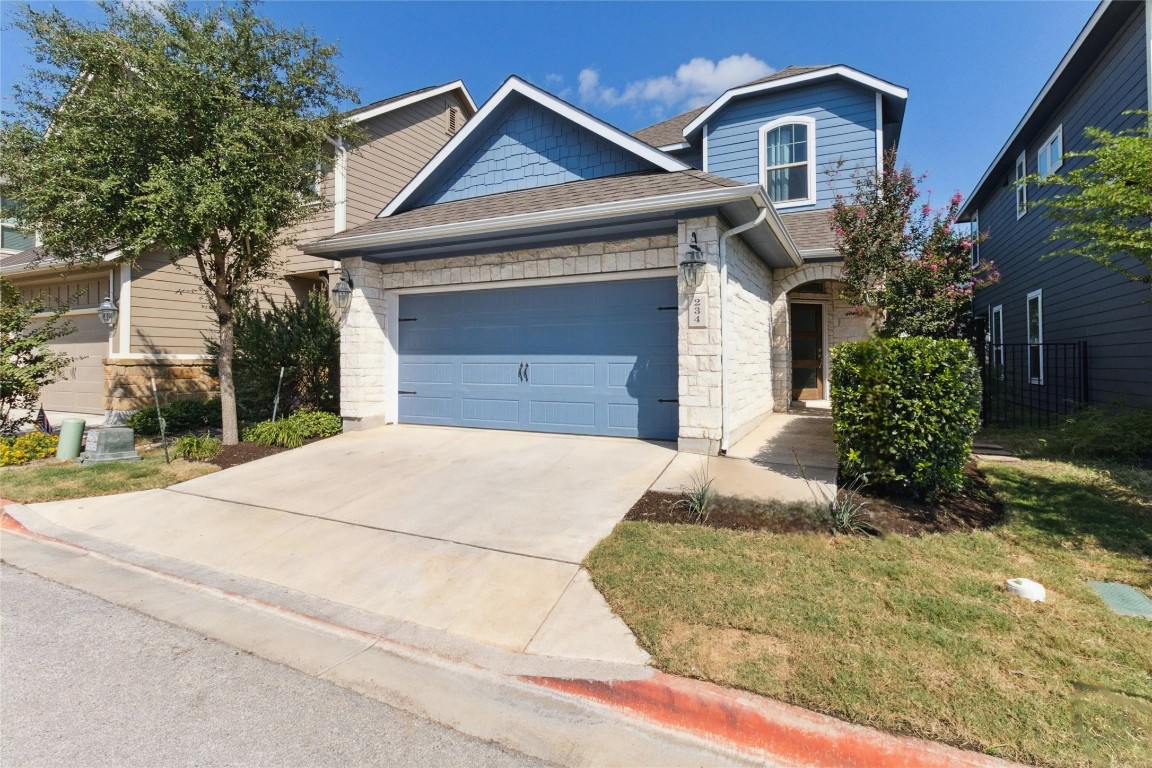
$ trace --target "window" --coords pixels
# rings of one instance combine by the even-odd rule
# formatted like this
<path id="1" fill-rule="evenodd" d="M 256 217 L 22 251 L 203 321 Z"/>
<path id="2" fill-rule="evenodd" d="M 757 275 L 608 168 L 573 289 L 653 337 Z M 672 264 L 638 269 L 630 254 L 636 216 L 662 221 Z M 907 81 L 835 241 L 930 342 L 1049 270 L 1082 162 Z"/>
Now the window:
<path id="1" fill-rule="evenodd" d="M 1029 379 L 1032 384 L 1044 385 L 1044 359 L 1043 336 L 1042 301 L 1042 289 L 1027 294 L 1027 339 L 1029 347 L 1028 358 L 1028 369 Z"/>
<path id="2" fill-rule="evenodd" d="M 12 251 L 22 251 L 35 245 L 35 236 L 18 230 L 15 225 L 15 210 L 18 204 L 14 201 L 0 196 L 0 248 Z"/>
<path id="3" fill-rule="evenodd" d="M 1044 177 L 1058 170 L 1062 164 L 1062 124 L 1054 132 L 1042 146 L 1037 154 L 1037 160 L 1038 176 Z"/>
<path id="4" fill-rule="evenodd" d="M 771 122 L 761 128 L 761 184 L 778 208 L 816 203 L 815 178 L 815 119 L 804 117 L 790 117 Z"/>
<path id="5" fill-rule="evenodd" d="M 972 267 L 976 267 L 979 263 L 980 259 L 979 248 L 979 211 L 975 210 L 972 216 L 969 235 L 971 240 L 970 259 L 970 263 Z"/>
<path id="6" fill-rule="evenodd" d="M 1004 361 L 1003 330 L 1003 309 L 1002 305 L 996 305 L 990 309 L 989 341 L 992 347 L 992 362 L 1003 369 Z"/>
<path id="7" fill-rule="evenodd" d="M 1026 163 L 1026 155 L 1022 152 L 1016 162 L 1015 172 L 1016 190 L 1016 213 L 1017 219 L 1023 217 L 1027 210 L 1027 185 L 1021 182 L 1027 176 Z"/>

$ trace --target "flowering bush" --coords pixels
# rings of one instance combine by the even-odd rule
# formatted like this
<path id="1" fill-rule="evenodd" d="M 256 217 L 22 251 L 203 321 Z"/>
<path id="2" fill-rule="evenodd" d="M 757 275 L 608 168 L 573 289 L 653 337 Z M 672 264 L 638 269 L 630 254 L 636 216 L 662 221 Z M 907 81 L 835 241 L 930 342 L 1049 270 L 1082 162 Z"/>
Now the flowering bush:
<path id="1" fill-rule="evenodd" d="M 918 186 L 924 177 L 915 177 L 909 165 L 897 170 L 894 151 L 886 156 L 883 173 L 857 176 L 853 198 L 838 195 L 833 205 L 831 227 L 844 262 L 842 277 L 845 300 L 870 309 L 877 332 L 882 337 L 917 336 L 936 338 L 965 338 L 971 321 L 971 298 L 973 291 L 999 279 L 991 262 L 971 263 L 973 236 L 954 229 L 963 196 L 954 193 L 947 206 L 935 211 L 929 203 L 918 203 L 922 195 Z"/>
<path id="2" fill-rule="evenodd" d="M 34 431 L 17 436 L 0 438 L 0 466 L 22 465 L 34 460 L 52 457 L 56 452 L 59 440 L 58 435 Z"/>

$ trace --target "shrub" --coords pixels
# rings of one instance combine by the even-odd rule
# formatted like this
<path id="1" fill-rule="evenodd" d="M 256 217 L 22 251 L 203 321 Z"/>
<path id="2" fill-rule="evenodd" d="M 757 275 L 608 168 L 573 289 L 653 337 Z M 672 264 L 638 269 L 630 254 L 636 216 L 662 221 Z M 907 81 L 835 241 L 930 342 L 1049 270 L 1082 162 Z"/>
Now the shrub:
<path id="1" fill-rule="evenodd" d="M 1045 438 L 1047 453 L 1082 458 L 1112 459 L 1131 462 L 1152 459 L 1152 409 L 1137 409 L 1118 406 L 1111 409 L 1086 407 L 1060 424 L 1054 432 Z"/>
<path id="2" fill-rule="evenodd" d="M 235 315 L 235 354 L 233 365 L 238 414 L 241 421 L 256 421 L 271 418 L 281 367 L 285 369 L 279 409 L 280 414 L 301 410 L 339 411 L 339 325 L 333 317 L 327 299 L 321 291 L 312 291 L 304 298 L 279 304 L 267 298 L 269 309 L 263 310 L 254 303 L 238 304 Z M 218 346 L 210 341 L 207 347 L 208 354 L 217 355 Z"/>
<path id="3" fill-rule="evenodd" d="M 300 411 L 287 417 L 298 426 L 304 439 L 321 438 L 330 437 L 339 434 L 343 431 L 342 419 L 339 415 L 323 411 Z"/>
<path id="4" fill-rule="evenodd" d="M 963 484 L 963 470 L 969 459 L 973 437 L 978 426 L 981 393 L 978 369 L 971 349 L 965 341 L 918 338 L 876 339 L 839 345 L 832 352 L 831 393 L 834 428 L 841 479 L 849 481 L 865 477 L 870 487 L 888 491 L 905 491 L 928 500 L 959 491 Z"/>
<path id="5" fill-rule="evenodd" d="M 55 455 L 59 441 L 59 435 L 34 431 L 17 436 L 6 437 L 0 438 L 0 466 L 22 465 L 34 460 L 48 458 Z"/>
<path id="6" fill-rule="evenodd" d="M 68 309 L 68 301 L 52 307 L 40 298 L 25 299 L 7 279 L 0 277 L 0 434 L 13 435 L 23 426 L 34 421 L 41 388 L 66 377 L 65 370 L 75 359 L 51 348 L 51 342 L 74 331 L 74 326 L 64 316 Z"/>
<path id="7" fill-rule="evenodd" d="M 221 407 L 218 397 L 206 400 L 177 400 L 161 406 L 161 412 L 166 423 L 166 434 L 171 435 L 187 434 L 221 426 Z M 137 411 L 129 416 L 126 423 L 138 436 L 156 436 L 161 433 L 155 407 L 151 406 Z"/>
<path id="8" fill-rule="evenodd" d="M 173 456 L 191 461 L 205 462 L 210 460 L 218 455 L 222 447 L 222 440 L 208 435 L 199 436 L 195 435 L 184 435 L 175 441 L 172 447 Z"/>
<path id="9" fill-rule="evenodd" d="M 299 425 L 289 418 L 274 421 L 263 421 L 246 428 L 241 435 L 243 440 L 267 447 L 273 447 L 278 446 L 290 449 L 300 447 L 305 439 Z"/>

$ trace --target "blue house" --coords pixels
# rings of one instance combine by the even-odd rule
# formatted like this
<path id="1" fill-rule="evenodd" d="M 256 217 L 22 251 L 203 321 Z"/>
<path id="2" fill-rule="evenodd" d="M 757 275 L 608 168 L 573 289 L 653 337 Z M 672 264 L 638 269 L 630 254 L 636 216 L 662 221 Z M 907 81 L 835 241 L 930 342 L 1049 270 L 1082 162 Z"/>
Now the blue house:
<path id="1" fill-rule="evenodd" d="M 961 221 L 971 221 L 986 238 L 976 256 L 994 262 L 1002 277 L 999 282 L 974 296 L 974 313 L 985 321 L 993 360 L 1002 373 L 990 383 L 997 392 L 991 418 L 1011 417 L 1016 410 L 1058 412 L 1071 402 L 1152 406 L 1152 306 L 1147 285 L 1130 280 L 1106 266 L 1072 256 L 1045 258 L 1059 246 L 1048 239 L 1057 222 L 1044 216 L 1044 200 L 1055 192 L 1050 186 L 1020 185 L 1017 181 L 1032 174 L 1064 173 L 1087 163 L 1087 159 L 1067 156 L 1091 147 L 1083 131 L 1090 126 L 1116 131 L 1142 126 L 1144 118 L 1132 110 L 1149 110 L 1152 60 L 1152 6 L 1147 2 L 1106 0 L 1100 4 L 983 175 L 961 212 Z"/>
<path id="2" fill-rule="evenodd" d="M 884 152 L 898 143 L 907 90 L 845 66 L 792 67 L 728 91 L 708 105 L 630 135 L 518 78 L 510 78 L 373 221 L 303 247 L 307 253 L 339 259 L 352 292 L 342 334 L 342 405 L 347 428 L 401 422 L 677 440 L 682 450 L 715 454 L 751 430 L 764 416 L 793 402 L 826 398 L 828 347 L 867 334 L 867 324 L 838 299 L 839 267 L 827 216 L 836 192 L 849 190 L 852 173 L 874 173 Z"/>

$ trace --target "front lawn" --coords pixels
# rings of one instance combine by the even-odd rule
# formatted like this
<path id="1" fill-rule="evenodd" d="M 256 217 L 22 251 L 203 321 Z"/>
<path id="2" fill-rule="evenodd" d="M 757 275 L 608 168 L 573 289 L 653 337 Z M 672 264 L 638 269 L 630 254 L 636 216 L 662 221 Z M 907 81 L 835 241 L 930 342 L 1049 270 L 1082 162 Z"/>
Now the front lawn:
<path id="1" fill-rule="evenodd" d="M 154 449 L 147 451 L 140 450 L 141 460 L 134 462 L 110 462 L 84 466 L 71 462 L 59 462 L 48 460 L 29 466 L 0 468 L 0 496 L 15 501 L 25 503 L 71 499 L 161 488 L 216 471 L 220 468 L 213 464 L 174 459 L 170 464 L 165 464 L 163 450 Z"/>
<path id="2" fill-rule="evenodd" d="M 982 467 L 1005 505 L 1006 521 L 990 529 L 880 538 L 730 530 L 690 525 L 625 521 L 589 555 L 587 565 L 597 586 L 662 670 L 752 691 L 859 723 L 1040 765 L 1146 765 L 1152 744 L 1152 621 L 1113 615 L 1084 583 L 1086 579 L 1123 581 L 1148 591 L 1152 585 L 1152 472 L 1133 467 L 1111 473 L 1059 462 L 1029 461 Z M 1043 583 L 1048 591 L 1048 603 L 1032 604 L 1006 593 L 1005 579 L 1023 576 Z"/>

